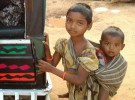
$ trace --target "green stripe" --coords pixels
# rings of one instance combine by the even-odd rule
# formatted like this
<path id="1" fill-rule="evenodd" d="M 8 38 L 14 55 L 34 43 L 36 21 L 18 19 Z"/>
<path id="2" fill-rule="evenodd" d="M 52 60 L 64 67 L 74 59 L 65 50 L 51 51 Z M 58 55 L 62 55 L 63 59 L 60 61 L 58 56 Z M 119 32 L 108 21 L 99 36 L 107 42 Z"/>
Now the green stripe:
<path id="1" fill-rule="evenodd" d="M 36 71 L 37 72 L 41 72 L 38 68 Z"/>
<path id="2" fill-rule="evenodd" d="M 3 46 L 4 49 L 9 50 L 13 48 L 19 49 L 23 49 L 28 47 L 26 46 Z"/>
<path id="3" fill-rule="evenodd" d="M 0 51 L 0 54 L 26 54 L 26 52 L 25 51 L 19 52 L 12 51 L 8 53 L 7 53 L 4 51 Z"/>

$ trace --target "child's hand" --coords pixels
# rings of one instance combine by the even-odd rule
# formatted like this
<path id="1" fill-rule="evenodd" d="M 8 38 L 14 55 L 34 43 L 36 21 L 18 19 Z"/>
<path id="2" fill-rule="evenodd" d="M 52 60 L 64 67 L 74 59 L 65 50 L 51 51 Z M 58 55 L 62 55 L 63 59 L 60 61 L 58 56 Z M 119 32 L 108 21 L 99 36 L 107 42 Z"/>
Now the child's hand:
<path id="1" fill-rule="evenodd" d="M 47 33 L 43 33 L 45 34 L 45 41 L 42 41 L 42 42 L 44 45 L 45 50 L 45 54 L 46 58 L 51 58 L 52 57 L 51 54 L 49 44 L 49 37 Z"/>
<path id="2" fill-rule="evenodd" d="M 49 48 L 49 35 L 46 33 L 44 33 L 45 37 L 45 40 L 41 42 L 45 45 L 45 49 L 48 50 Z"/>
<path id="3" fill-rule="evenodd" d="M 37 67 L 42 71 L 51 72 L 51 71 L 53 68 L 53 66 L 52 65 L 48 63 L 43 60 L 39 60 L 38 63 Z"/>

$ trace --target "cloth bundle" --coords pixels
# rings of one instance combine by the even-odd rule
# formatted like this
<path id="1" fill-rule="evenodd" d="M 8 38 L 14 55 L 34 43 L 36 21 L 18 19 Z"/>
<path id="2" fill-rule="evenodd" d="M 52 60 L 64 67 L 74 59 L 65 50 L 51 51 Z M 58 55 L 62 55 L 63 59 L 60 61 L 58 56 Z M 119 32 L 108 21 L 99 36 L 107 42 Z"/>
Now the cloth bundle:
<path id="1" fill-rule="evenodd" d="M 24 0 L 2 0 L 0 4 L 0 23 L 4 25 L 5 26 L 9 27 L 12 26 L 16 26 L 20 24 L 23 19 L 24 21 Z"/>
<path id="2" fill-rule="evenodd" d="M 115 57 L 114 58 L 111 62 L 103 67 L 100 67 L 97 71 L 96 69 L 95 75 L 97 80 L 103 88 L 107 90 L 108 92 L 109 90 L 109 95 L 112 96 L 114 96 L 119 88 L 122 82 L 126 72 L 127 67 L 127 63 L 122 56 L 123 55 L 118 54 L 120 55 L 118 55 Z"/>

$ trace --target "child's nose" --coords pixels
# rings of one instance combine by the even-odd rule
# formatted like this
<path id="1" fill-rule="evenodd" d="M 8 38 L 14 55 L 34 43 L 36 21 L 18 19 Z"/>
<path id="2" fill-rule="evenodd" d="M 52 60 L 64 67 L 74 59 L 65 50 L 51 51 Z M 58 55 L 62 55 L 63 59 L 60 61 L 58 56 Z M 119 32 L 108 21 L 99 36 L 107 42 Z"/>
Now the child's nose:
<path id="1" fill-rule="evenodd" d="M 76 28 L 76 24 L 74 22 L 71 26 L 72 29 Z"/>
<path id="2" fill-rule="evenodd" d="M 114 45 L 110 45 L 110 50 L 113 50 L 114 49 Z"/>

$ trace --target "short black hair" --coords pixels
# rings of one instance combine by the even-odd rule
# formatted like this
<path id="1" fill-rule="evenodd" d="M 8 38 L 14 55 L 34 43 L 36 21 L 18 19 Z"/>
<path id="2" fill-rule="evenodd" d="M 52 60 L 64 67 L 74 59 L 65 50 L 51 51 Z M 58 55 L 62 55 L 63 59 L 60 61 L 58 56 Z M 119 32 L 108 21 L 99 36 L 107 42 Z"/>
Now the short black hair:
<path id="1" fill-rule="evenodd" d="M 68 12 L 79 12 L 85 16 L 87 21 L 87 24 L 90 24 L 92 21 L 92 17 L 93 15 L 92 10 L 90 6 L 84 3 L 77 3 L 75 4 L 68 9 L 66 16 L 70 13 Z"/>
<path id="2" fill-rule="evenodd" d="M 116 36 L 120 37 L 122 41 L 123 44 L 124 42 L 124 34 L 122 30 L 118 27 L 114 26 L 110 26 L 108 27 L 104 30 L 103 31 L 101 37 L 101 41 L 103 39 L 105 35 L 110 35 L 115 37 Z"/>

